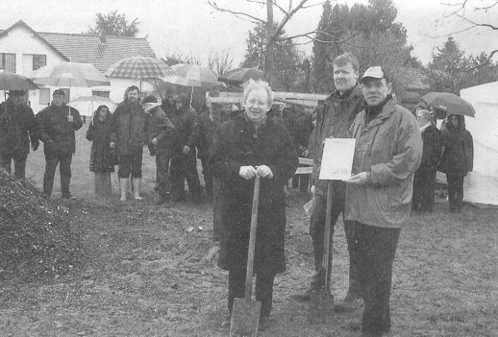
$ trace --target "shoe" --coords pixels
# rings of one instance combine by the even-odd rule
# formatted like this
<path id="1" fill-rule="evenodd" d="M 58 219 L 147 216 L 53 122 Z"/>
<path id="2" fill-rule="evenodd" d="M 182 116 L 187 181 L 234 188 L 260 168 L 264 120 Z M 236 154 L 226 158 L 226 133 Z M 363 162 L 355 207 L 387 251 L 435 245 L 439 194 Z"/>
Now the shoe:
<path id="1" fill-rule="evenodd" d="M 349 299 L 348 300 L 347 297 L 343 301 L 335 305 L 334 306 L 334 312 L 339 313 L 349 313 L 357 311 L 361 308 L 363 304 L 363 300 L 361 298 Z"/>
<path id="2" fill-rule="evenodd" d="M 268 316 L 264 315 L 266 316 L 261 316 L 259 320 L 259 324 L 258 329 L 260 331 L 264 331 L 268 329 L 270 324 L 269 320 L 269 316 Z"/>
<path id="3" fill-rule="evenodd" d="M 309 288 L 304 293 L 300 294 L 291 295 L 291 298 L 294 300 L 298 302 L 309 302 L 311 298 L 311 294 L 313 291 L 313 289 Z"/>

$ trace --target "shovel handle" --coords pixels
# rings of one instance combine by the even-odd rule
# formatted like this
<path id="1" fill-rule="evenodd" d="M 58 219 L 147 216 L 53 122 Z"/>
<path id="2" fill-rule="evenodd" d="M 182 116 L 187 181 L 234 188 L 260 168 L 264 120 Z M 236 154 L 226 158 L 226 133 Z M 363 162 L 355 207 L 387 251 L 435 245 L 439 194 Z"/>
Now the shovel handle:
<path id="1" fill-rule="evenodd" d="M 257 227 L 258 211 L 259 203 L 260 181 L 260 176 L 255 177 L 254 185 L 252 205 L 251 215 L 250 232 L 248 250 L 247 267 L 246 271 L 245 294 L 245 299 L 251 299 L 252 295 L 252 285 L 253 275 L 254 259 L 255 251 L 256 235 Z"/>
<path id="2" fill-rule="evenodd" d="M 324 273 L 324 288 L 328 290 L 329 288 L 329 272 L 331 248 L 331 233 L 332 211 L 333 194 L 332 185 L 332 181 L 328 181 L 327 188 L 326 211 L 325 223 L 324 234 L 324 243 L 322 261 L 322 266 Z"/>

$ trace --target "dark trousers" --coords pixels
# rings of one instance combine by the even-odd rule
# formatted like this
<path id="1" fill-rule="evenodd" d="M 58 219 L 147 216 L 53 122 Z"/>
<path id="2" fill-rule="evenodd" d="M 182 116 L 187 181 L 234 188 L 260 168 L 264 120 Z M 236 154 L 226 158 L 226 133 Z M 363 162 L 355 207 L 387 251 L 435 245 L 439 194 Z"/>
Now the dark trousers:
<path id="1" fill-rule="evenodd" d="M 463 205 L 463 187 L 464 177 L 463 175 L 447 174 L 448 196 L 449 202 L 449 206 L 450 210 L 460 210 Z"/>
<path id="2" fill-rule="evenodd" d="M 170 173 L 171 175 L 171 192 L 173 200 L 180 200 L 185 199 L 185 179 L 187 180 L 188 188 L 195 202 L 200 200 L 200 184 L 196 164 L 196 158 L 195 151 L 192 151 L 188 154 L 175 154 L 171 159 Z"/>
<path id="3" fill-rule="evenodd" d="M 72 154 L 55 154 L 49 156 L 45 155 L 45 159 L 46 163 L 44 176 L 43 183 L 43 191 L 47 196 L 51 196 L 53 188 L 56 167 L 59 163 L 60 176 L 61 182 L 61 188 L 62 196 L 66 197 L 70 195 L 69 188 L 70 181 L 71 177 L 71 168 Z"/>
<path id="4" fill-rule="evenodd" d="M 261 302 L 261 316 L 269 317 L 272 307 L 273 286 L 274 282 L 275 274 L 271 273 L 256 273 L 256 300 Z M 231 314 L 233 306 L 234 298 L 244 298 L 245 294 L 245 287 L 246 269 L 244 268 L 229 270 L 228 280 L 229 282 L 228 297 L 228 308 Z"/>
<path id="5" fill-rule="evenodd" d="M 365 305 L 362 320 L 362 330 L 367 333 L 378 334 L 386 332 L 390 329 L 391 325 L 390 312 L 390 300 L 392 277 L 392 268 L 400 232 L 400 228 L 384 228 L 372 226 L 356 222 L 352 222 L 356 229 L 355 233 L 356 239 L 354 244 L 358 246 L 353 251 L 352 259 L 356 261 L 359 267 L 360 284 L 362 297 Z"/>
<path id="6" fill-rule="evenodd" d="M 326 198 L 327 193 L 326 190 L 319 193 L 315 194 L 315 202 L 312 213 L 311 218 L 310 232 L 312 240 L 316 273 L 312 281 L 312 288 L 318 288 L 322 286 L 324 280 L 320 272 L 322 269 L 323 245 L 324 241 L 324 231 L 327 201 Z M 355 226 L 344 221 L 344 227 L 350 259 L 349 270 L 349 284 L 348 295 L 354 297 L 359 297 L 360 293 L 358 267 L 354 260 L 351 259 L 352 251 L 357 246 L 353 244 Z M 330 283 L 332 260 L 332 254 L 334 227 L 339 215 L 344 212 L 345 202 L 345 182 L 333 181 L 333 188 L 332 212 L 331 235 L 331 257 L 329 261 L 329 275 L 327 276 Z"/>
<path id="7" fill-rule="evenodd" d="M 26 170 L 26 163 L 27 155 L 23 154 L 19 155 L 19 154 L 14 153 L 12 154 L 4 154 L 0 155 L 0 164 L 2 168 L 6 170 L 10 175 L 12 162 L 14 163 L 14 167 L 15 177 L 19 179 L 24 179 Z"/>
<path id="8" fill-rule="evenodd" d="M 171 156 L 169 153 L 157 152 L 155 156 L 156 156 L 156 184 L 158 193 L 162 198 L 167 197 L 170 191 L 170 180 L 169 165 Z"/>
<path id="9" fill-rule="evenodd" d="M 200 158 L 202 166 L 202 172 L 205 183 L 205 187 L 206 193 L 210 199 L 211 198 L 213 197 L 213 177 L 212 170 L 208 162 L 208 156 L 204 156 Z"/>
<path id="10" fill-rule="evenodd" d="M 130 177 L 135 178 L 142 178 L 142 165 L 143 149 L 141 148 L 130 154 L 120 154 L 118 160 L 119 161 L 118 166 L 118 178 L 126 179 Z"/>
<path id="11" fill-rule="evenodd" d="M 224 232 L 223 219 L 223 208 L 224 204 L 222 198 L 222 183 L 220 179 L 215 177 L 213 180 L 213 240 L 217 241 L 220 240 Z"/>
<path id="12" fill-rule="evenodd" d="M 434 194 L 436 173 L 436 169 L 424 169 L 420 168 L 415 174 L 414 179 L 413 194 L 413 198 L 412 209 L 416 211 L 425 211 L 432 212 L 434 205 Z"/>

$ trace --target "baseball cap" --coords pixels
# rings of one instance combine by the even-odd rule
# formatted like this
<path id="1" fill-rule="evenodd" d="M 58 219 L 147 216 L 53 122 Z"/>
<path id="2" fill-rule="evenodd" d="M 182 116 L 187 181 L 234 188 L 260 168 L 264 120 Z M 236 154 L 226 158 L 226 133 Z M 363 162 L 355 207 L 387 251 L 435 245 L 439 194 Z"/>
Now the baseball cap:
<path id="1" fill-rule="evenodd" d="M 58 95 L 66 96 L 65 95 L 65 93 L 63 89 L 56 89 L 55 91 L 54 89 L 53 96 Z"/>
<path id="2" fill-rule="evenodd" d="M 381 79 L 385 78 L 385 75 L 381 67 L 379 66 L 371 66 L 373 67 L 369 67 L 364 73 L 360 80 L 360 82 L 363 82 L 365 79 L 370 78 L 377 79 Z"/>

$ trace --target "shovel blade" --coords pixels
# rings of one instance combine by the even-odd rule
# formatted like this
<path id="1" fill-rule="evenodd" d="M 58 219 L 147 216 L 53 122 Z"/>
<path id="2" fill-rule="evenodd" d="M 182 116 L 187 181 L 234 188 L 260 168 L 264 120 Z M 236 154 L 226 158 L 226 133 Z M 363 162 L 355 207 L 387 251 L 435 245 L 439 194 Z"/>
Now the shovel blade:
<path id="1" fill-rule="evenodd" d="M 328 320 L 332 315 L 334 311 L 334 299 L 328 290 L 324 289 L 312 291 L 310 298 L 310 306 L 308 315 L 308 319 L 309 323 L 314 324 L 320 324 L 327 323 Z"/>
<path id="2" fill-rule="evenodd" d="M 257 337 L 261 307 L 261 303 L 257 301 L 253 301 L 248 299 L 242 298 L 235 298 L 234 301 L 231 317 L 230 333 L 230 337 Z"/>

